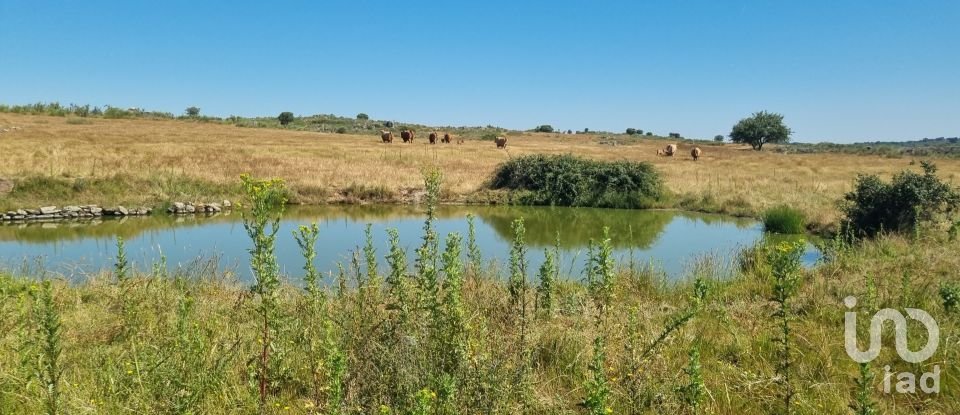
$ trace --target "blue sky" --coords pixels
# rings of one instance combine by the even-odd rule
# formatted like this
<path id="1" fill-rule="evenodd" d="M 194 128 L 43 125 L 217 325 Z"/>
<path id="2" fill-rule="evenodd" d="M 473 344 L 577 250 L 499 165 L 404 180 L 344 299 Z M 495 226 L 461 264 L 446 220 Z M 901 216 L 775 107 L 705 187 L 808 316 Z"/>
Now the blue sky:
<path id="1" fill-rule="evenodd" d="M 285 111 L 349 115 L 364 111 L 374 118 L 446 125 L 493 125 L 526 129 L 542 123 L 561 128 L 621 131 L 628 127 L 703 138 L 728 133 L 735 121 L 761 109 L 783 113 L 796 141 L 896 140 L 960 135 L 960 1 L 559 1 L 392 2 L 359 0 L 286 2 L 208 1 L 38 1 L 0 0 L 0 103 L 48 101 L 135 106 L 178 113 L 194 104 L 210 115 L 270 115 Z"/>

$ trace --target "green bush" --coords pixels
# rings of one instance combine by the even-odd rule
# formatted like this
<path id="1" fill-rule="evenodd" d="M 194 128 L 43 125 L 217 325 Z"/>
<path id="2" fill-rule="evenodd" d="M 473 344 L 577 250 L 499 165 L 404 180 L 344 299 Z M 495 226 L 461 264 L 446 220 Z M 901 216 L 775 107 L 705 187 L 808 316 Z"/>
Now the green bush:
<path id="1" fill-rule="evenodd" d="M 625 132 L 626 132 L 627 135 L 633 135 L 637 134 L 637 129 L 633 128 L 627 128 Z"/>
<path id="2" fill-rule="evenodd" d="M 345 127 L 339 127 L 335 130 L 337 134 L 344 134 L 347 132 L 347 128 Z"/>
<path id="3" fill-rule="evenodd" d="M 724 140 L 724 136 L 722 135 L 717 135 L 714 137 L 714 141 L 719 142 L 723 142 Z"/>
<path id="4" fill-rule="evenodd" d="M 534 154 L 512 159 L 499 165 L 495 171 L 489 186 L 493 189 L 506 189 L 520 191 L 520 204 L 625 208 L 646 208 L 662 195 L 662 179 L 651 164 L 644 162 L 621 161 L 613 162 L 598 161 L 567 155 L 550 155 Z"/>
<path id="5" fill-rule="evenodd" d="M 295 118 L 293 113 L 291 112 L 286 111 L 281 113 L 280 113 L 278 117 L 278 122 L 279 120 L 280 124 L 285 126 L 292 122 Z"/>
<path id="6" fill-rule="evenodd" d="M 764 227 L 766 231 L 775 233 L 786 234 L 797 234 L 804 233 L 806 220 L 804 214 L 800 211 L 786 205 L 780 205 L 767 210 L 763 216 Z"/>
<path id="7" fill-rule="evenodd" d="M 551 133 L 555 130 L 554 129 L 551 125 L 540 125 L 535 128 L 534 131 L 537 132 Z"/>
<path id="8" fill-rule="evenodd" d="M 895 175 L 890 183 L 885 182 L 875 175 L 859 175 L 855 182 L 855 189 L 845 195 L 840 207 L 845 216 L 845 223 L 849 231 L 859 236 L 873 236 L 882 231 L 897 232 L 909 232 L 915 230 L 920 223 L 934 220 L 938 215 L 951 212 L 960 207 L 960 194 L 949 184 L 941 180 L 936 174 L 936 166 L 929 162 L 922 161 L 923 174 L 905 170 Z"/>

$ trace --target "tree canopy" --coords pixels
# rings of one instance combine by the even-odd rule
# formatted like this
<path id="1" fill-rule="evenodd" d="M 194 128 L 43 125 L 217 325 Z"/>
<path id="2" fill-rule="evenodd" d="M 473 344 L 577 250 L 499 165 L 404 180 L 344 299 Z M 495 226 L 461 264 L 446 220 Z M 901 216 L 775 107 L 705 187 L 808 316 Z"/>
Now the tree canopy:
<path id="1" fill-rule="evenodd" d="M 287 125 L 288 124 L 294 120 L 294 114 L 291 112 L 282 112 L 278 117 L 279 122 L 283 125 Z"/>
<path id="2" fill-rule="evenodd" d="M 747 118 L 740 120 L 733 128 L 729 135 L 732 142 L 750 144 L 754 150 L 762 150 L 762 146 L 767 143 L 788 143 L 792 132 L 783 122 L 783 115 L 764 111 L 760 111 Z"/>

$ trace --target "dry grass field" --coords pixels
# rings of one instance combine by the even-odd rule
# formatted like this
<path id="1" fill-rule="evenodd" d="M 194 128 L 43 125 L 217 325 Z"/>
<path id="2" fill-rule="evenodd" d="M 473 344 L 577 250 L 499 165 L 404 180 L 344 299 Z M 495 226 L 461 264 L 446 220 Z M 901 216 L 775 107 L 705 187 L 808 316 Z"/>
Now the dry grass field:
<path id="1" fill-rule="evenodd" d="M 405 201 L 417 195 L 422 187 L 421 168 L 434 165 L 443 169 L 446 201 L 478 200 L 475 191 L 481 188 L 497 164 L 513 156 L 532 153 L 567 153 L 599 159 L 649 161 L 663 172 L 668 186 L 676 196 L 665 206 L 753 216 L 772 205 L 785 203 L 803 210 L 813 224 L 830 224 L 837 218 L 835 204 L 850 187 L 857 173 L 875 173 L 887 176 L 906 168 L 920 168 L 911 159 L 833 154 L 781 154 L 770 151 L 756 152 L 739 145 L 704 145 L 705 157 L 696 163 L 689 157 L 690 144 L 681 143 L 679 157 L 657 157 L 656 150 L 668 142 L 661 139 L 621 139 L 618 145 L 604 144 L 596 135 L 523 134 L 510 136 L 507 151 L 497 150 L 492 142 L 468 140 L 462 145 L 428 145 L 425 131 L 419 132 L 416 144 L 382 144 L 378 136 L 297 132 L 274 129 L 240 128 L 226 125 L 168 120 L 74 119 L 59 117 L 0 114 L 0 128 L 20 127 L 0 134 L 0 179 L 55 178 L 60 181 L 95 184 L 71 187 L 75 192 L 64 194 L 33 189 L 0 198 L 0 209 L 19 204 L 110 203 L 152 203 L 186 199 L 237 195 L 237 177 L 242 173 L 285 179 L 295 194 L 295 202 L 310 203 L 357 200 Z M 942 176 L 953 182 L 960 173 L 960 160 L 942 159 L 936 161 Z M 86 200 L 57 200 L 78 197 Z"/>

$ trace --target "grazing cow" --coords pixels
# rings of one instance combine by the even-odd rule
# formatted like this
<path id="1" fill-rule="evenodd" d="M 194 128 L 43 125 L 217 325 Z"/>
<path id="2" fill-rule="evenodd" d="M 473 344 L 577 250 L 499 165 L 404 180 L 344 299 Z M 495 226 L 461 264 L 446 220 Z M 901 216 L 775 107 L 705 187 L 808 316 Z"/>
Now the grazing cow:
<path id="1" fill-rule="evenodd" d="M 668 144 L 664 150 L 664 155 L 673 157 L 677 151 L 677 145 L 675 144 Z"/>
<path id="2" fill-rule="evenodd" d="M 436 144 L 437 137 L 437 133 L 435 132 L 431 132 L 428 137 L 428 140 L 430 144 Z"/>
<path id="3" fill-rule="evenodd" d="M 392 132 L 385 130 L 381 130 L 381 137 L 383 142 L 386 143 L 392 143 L 394 137 L 393 136 Z"/>
<path id="4" fill-rule="evenodd" d="M 506 147 L 507 137 L 497 136 L 495 140 L 495 141 L 497 148 L 504 148 Z"/>
<path id="5" fill-rule="evenodd" d="M 463 144 L 465 141 L 461 136 L 459 139 L 458 137 L 457 144 L 460 145 L 458 144 Z"/>
<path id="6" fill-rule="evenodd" d="M 451 143 L 451 137 L 449 133 L 444 133 L 443 137 L 441 139 L 441 143 L 447 143 L 447 144 Z"/>
<path id="7" fill-rule="evenodd" d="M 694 161 L 696 161 L 701 157 L 703 153 L 701 149 L 698 147 L 694 147 L 691 151 L 691 155 Z"/>
<path id="8" fill-rule="evenodd" d="M 405 130 L 401 131 L 401 137 L 403 142 L 406 143 L 412 143 L 414 139 L 415 135 L 414 131 L 412 130 Z"/>

